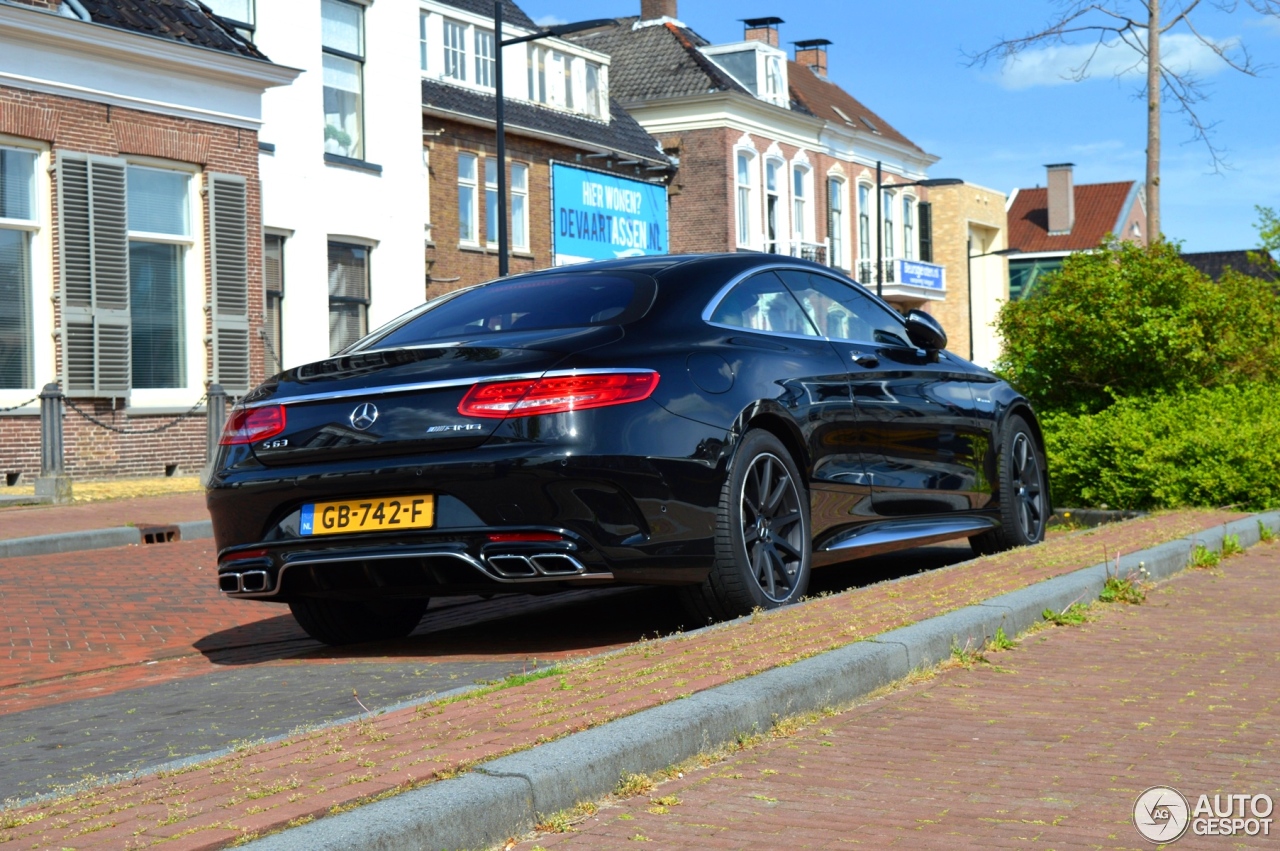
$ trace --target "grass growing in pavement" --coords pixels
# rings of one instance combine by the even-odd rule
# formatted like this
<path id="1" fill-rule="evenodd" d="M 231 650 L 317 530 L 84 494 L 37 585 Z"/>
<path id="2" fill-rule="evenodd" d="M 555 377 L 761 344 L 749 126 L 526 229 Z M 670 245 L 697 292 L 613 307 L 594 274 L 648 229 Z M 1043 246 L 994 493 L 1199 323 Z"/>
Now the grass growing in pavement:
<path id="1" fill-rule="evenodd" d="M 97 481 L 77 481 L 73 483 L 73 501 L 77 503 L 96 502 L 108 500 L 201 492 L 202 488 L 198 476 L 175 476 L 171 477 L 125 478 Z M 0 495 L 11 496 L 34 496 L 34 484 L 0 488 Z"/>

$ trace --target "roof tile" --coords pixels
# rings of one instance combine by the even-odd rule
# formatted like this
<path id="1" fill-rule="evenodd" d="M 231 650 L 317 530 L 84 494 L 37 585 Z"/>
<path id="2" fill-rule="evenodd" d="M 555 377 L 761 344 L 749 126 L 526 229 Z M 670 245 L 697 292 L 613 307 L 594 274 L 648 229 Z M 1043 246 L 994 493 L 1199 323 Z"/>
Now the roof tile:
<path id="1" fill-rule="evenodd" d="M 266 60 L 266 56 L 207 6 L 197 0 L 79 0 L 93 23 L 150 35 L 169 40 L 217 50 L 243 57 Z"/>

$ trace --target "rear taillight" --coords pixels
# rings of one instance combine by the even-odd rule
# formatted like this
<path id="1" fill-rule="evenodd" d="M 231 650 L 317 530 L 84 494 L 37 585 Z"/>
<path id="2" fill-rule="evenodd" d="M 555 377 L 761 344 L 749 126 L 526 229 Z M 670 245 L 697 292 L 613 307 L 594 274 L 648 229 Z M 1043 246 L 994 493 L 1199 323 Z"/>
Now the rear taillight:
<path id="1" fill-rule="evenodd" d="M 498 533 L 488 533 L 487 538 L 490 543 L 543 543 L 562 542 L 564 539 L 562 535 L 545 532 L 500 532 Z"/>
<path id="2" fill-rule="evenodd" d="M 248 409 L 239 409 L 233 411 L 225 427 L 219 443 L 225 445 L 251 444 L 281 434 L 286 429 L 286 415 L 285 408 L 279 404 Z"/>
<path id="3" fill-rule="evenodd" d="M 464 416 L 494 418 L 526 416 L 566 412 L 635 402 L 648 398 L 657 386 L 660 376 L 654 371 L 569 375 L 480 384 L 473 387 L 459 404 L 458 411 Z"/>

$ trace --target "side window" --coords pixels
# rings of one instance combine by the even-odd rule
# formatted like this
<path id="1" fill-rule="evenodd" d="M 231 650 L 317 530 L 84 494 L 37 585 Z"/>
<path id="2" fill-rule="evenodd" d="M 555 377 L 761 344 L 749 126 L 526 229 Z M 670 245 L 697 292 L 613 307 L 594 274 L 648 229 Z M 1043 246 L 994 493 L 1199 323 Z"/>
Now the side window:
<path id="1" fill-rule="evenodd" d="M 869 341 L 892 346 L 911 347 L 906 341 L 905 329 L 901 319 L 852 287 L 824 275 L 795 270 L 784 270 L 779 273 L 821 334 L 833 339 Z"/>
<path id="2" fill-rule="evenodd" d="M 819 336 L 817 331 L 778 277 L 771 271 L 754 276 L 738 284 L 717 305 L 709 320 L 714 323 L 761 331 L 771 331 L 806 336 Z"/>

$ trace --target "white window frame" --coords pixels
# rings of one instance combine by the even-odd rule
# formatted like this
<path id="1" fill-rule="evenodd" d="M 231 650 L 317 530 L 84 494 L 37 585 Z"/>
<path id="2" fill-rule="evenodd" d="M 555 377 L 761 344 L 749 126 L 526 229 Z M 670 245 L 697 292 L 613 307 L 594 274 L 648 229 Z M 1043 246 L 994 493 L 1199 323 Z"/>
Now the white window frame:
<path id="1" fill-rule="evenodd" d="M 29 400 L 39 388 L 52 379 L 56 370 L 56 348 L 46 342 L 52 340 L 55 329 L 52 309 L 48 308 L 55 293 L 53 262 L 52 229 L 47 226 L 52 214 L 51 203 L 53 183 L 49 173 L 50 151 L 46 144 L 0 134 L 0 147 L 35 154 L 32 219 L 2 218 L 0 227 L 28 232 L 29 236 L 30 268 L 29 272 L 31 321 L 31 361 L 33 386 L 21 388 L 0 389 L 0 407 L 9 408 Z M 25 412 L 39 412 L 39 400 L 19 410 Z"/>
<path id="2" fill-rule="evenodd" d="M 474 232 L 469 235 L 463 233 L 462 227 L 464 219 L 462 215 L 463 201 L 459 190 L 458 205 L 459 244 L 468 247 L 480 247 L 479 195 L 481 184 L 481 158 L 472 152 L 459 152 L 457 156 L 457 184 L 460 191 L 462 187 L 469 187 L 471 191 L 471 199 L 469 207 L 470 219 Z M 463 178 L 461 165 L 464 159 L 469 159 L 473 162 L 472 178 Z"/>
<path id="3" fill-rule="evenodd" d="M 187 174 L 188 235 L 184 236 L 128 230 L 127 242 L 139 241 L 183 246 L 183 308 L 186 386 L 177 388 L 133 388 L 131 377 L 128 401 L 129 410 L 154 408 L 165 409 L 188 407 L 202 394 L 207 376 L 206 361 L 206 316 L 203 305 L 213 302 L 212 284 L 204 263 L 206 222 L 202 203 L 206 179 L 198 167 L 190 164 L 144 157 L 126 157 L 127 168 L 145 168 Z"/>
<path id="4" fill-rule="evenodd" d="M 848 182 L 842 174 L 829 171 L 827 178 L 828 266 L 848 270 L 852 268 L 852 254 L 851 250 Z M 839 220 L 835 228 L 831 227 L 833 211 L 839 214 Z M 832 199 L 838 201 L 838 206 L 833 206 Z"/>
<path id="5" fill-rule="evenodd" d="M 471 27 L 471 33 L 472 45 L 474 49 L 473 68 L 475 75 L 475 83 L 478 87 L 491 90 L 496 88 L 496 42 L 492 31 L 477 27 Z M 488 43 L 484 44 L 486 38 Z"/>
<path id="6" fill-rule="evenodd" d="M 464 83 L 468 81 L 468 69 L 471 52 L 468 47 L 473 26 L 463 22 L 445 17 L 442 22 L 442 58 L 441 79 Z M 459 43 L 455 45 L 450 42 L 450 33 L 458 35 Z"/>
<path id="7" fill-rule="evenodd" d="M 814 210 L 812 201 L 814 200 L 813 169 L 806 160 L 797 159 L 792 162 L 789 170 L 792 214 L 791 231 L 795 243 L 816 243 Z M 797 181 L 799 190 L 797 194 Z"/>
<path id="8" fill-rule="evenodd" d="M 359 107 L 356 117 L 356 130 L 358 137 L 358 148 L 352 151 L 350 146 L 342 146 L 347 148 L 346 153 L 335 155 L 361 160 L 368 159 L 366 134 L 367 128 L 365 120 L 366 103 L 365 68 L 367 61 L 367 22 L 365 18 L 366 4 L 355 0 L 337 0 L 335 1 L 358 9 L 360 16 L 360 42 L 358 54 L 348 53 L 342 50 L 326 46 L 322 43 L 322 61 L 325 55 L 356 64 L 359 83 Z M 328 146 L 328 138 L 326 129 L 326 149 Z"/>
<path id="9" fill-rule="evenodd" d="M 762 230 L 760 226 L 761 207 L 758 194 L 760 182 L 760 165 L 761 159 L 758 152 L 753 148 L 739 146 L 734 149 L 733 163 L 735 192 L 735 216 L 737 220 L 737 243 L 739 247 L 756 249 L 760 246 Z M 741 157 L 747 158 L 747 182 L 742 184 L 738 166 Z"/>
<path id="10" fill-rule="evenodd" d="M 510 233 L 512 250 L 530 252 L 530 240 L 529 174 L 530 170 L 528 163 L 514 162 L 510 165 L 511 171 L 509 185 L 511 196 L 511 229 Z M 522 222 L 519 212 L 519 206 L 515 203 L 518 198 L 523 200 Z M 522 175 L 522 180 L 517 180 L 517 175 Z"/>
<path id="11" fill-rule="evenodd" d="M 902 220 L 902 257 L 907 260 L 915 260 L 916 246 L 913 244 L 917 236 L 916 229 L 916 204 L 917 200 L 914 195 L 904 192 L 902 196 L 901 212 Z"/>
<path id="12" fill-rule="evenodd" d="M 897 194 L 888 187 L 884 187 L 881 204 L 882 208 L 884 245 L 881 249 L 885 260 L 897 259 L 894 234 L 894 227 L 896 220 L 894 213 L 898 198 Z"/>
<path id="13" fill-rule="evenodd" d="M 763 217 L 762 222 L 763 250 L 771 253 L 786 254 L 790 243 L 790 217 L 788 209 L 790 174 L 786 161 L 779 155 L 768 153 L 764 156 L 763 173 Z M 771 249 L 768 215 L 770 197 L 776 198 L 775 211 L 775 230 Z M 770 190 L 768 183 L 769 170 L 771 166 L 775 167 L 775 189 Z"/>
<path id="14" fill-rule="evenodd" d="M 485 243 L 488 248 L 498 248 L 498 169 L 500 165 L 496 157 L 492 156 L 482 157 L 483 187 L 484 195 L 483 208 L 485 239 Z M 491 168 L 493 172 L 493 180 L 488 179 Z M 493 239 L 489 239 L 490 229 L 493 234 Z M 490 193 L 494 202 L 490 204 Z M 482 176 L 478 174 L 477 179 Z"/>

